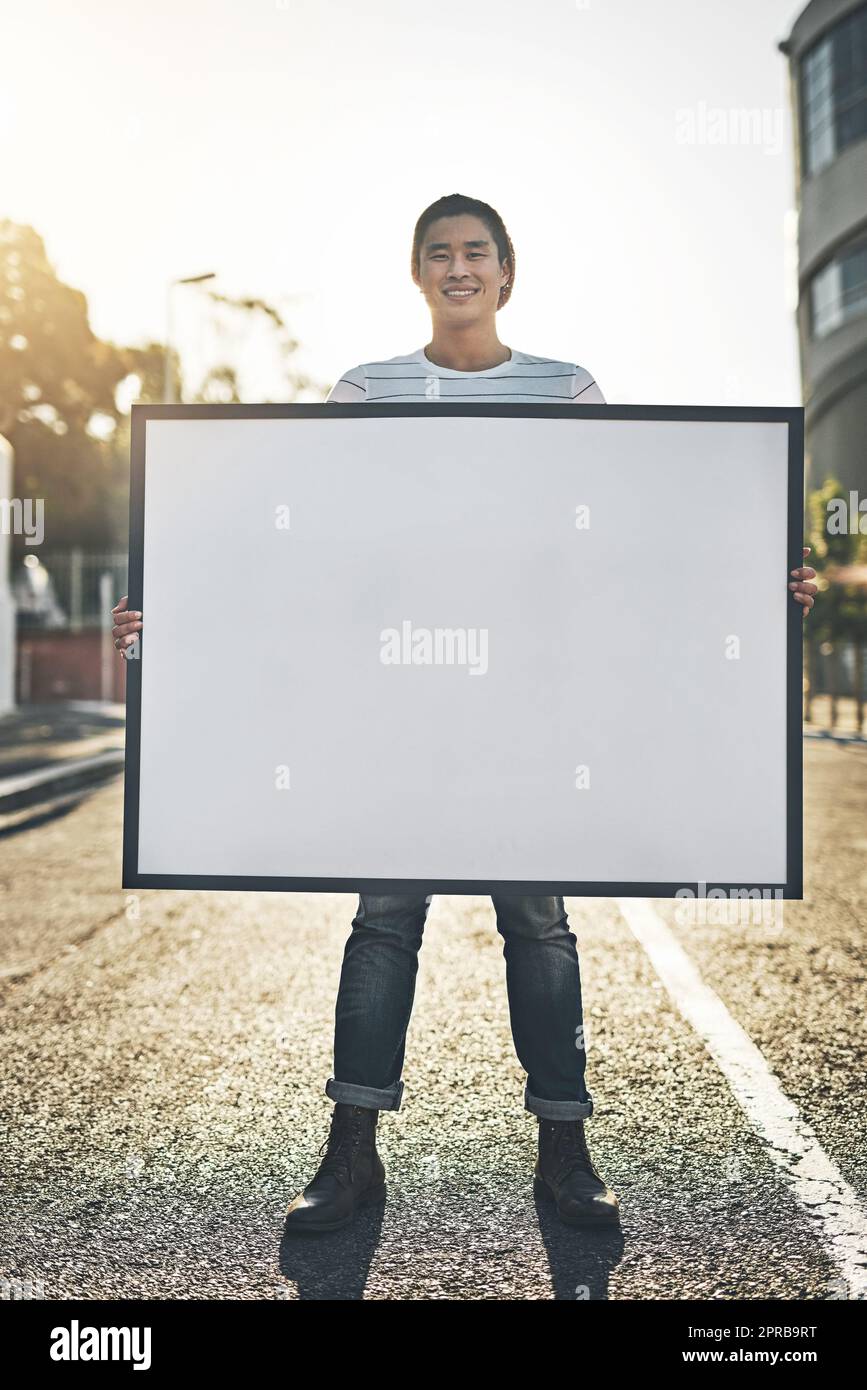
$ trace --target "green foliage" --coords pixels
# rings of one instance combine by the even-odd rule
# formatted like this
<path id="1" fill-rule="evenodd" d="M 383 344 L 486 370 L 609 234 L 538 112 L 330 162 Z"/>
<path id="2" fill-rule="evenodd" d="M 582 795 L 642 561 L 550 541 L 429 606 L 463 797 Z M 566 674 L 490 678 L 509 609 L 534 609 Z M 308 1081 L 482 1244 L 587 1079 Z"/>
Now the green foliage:
<path id="1" fill-rule="evenodd" d="M 101 548 L 114 543 L 124 534 L 128 468 L 115 439 L 121 415 L 114 394 L 119 383 L 128 375 L 138 355 L 100 340 L 90 328 L 85 295 L 60 281 L 47 257 L 42 238 L 31 227 L 0 220 L 0 431 L 10 440 L 15 452 L 14 495 L 45 499 L 45 544 L 57 549 L 77 544 Z M 13 538 L 13 552 L 23 551 L 23 537 Z"/>
<path id="2" fill-rule="evenodd" d="M 16 443 L 12 435 L 36 421 L 57 434 L 85 431 L 95 414 L 117 419 L 114 389 L 127 371 L 123 356 L 114 346 L 97 339 L 89 325 L 85 295 L 61 282 L 48 261 L 43 241 L 32 228 L 0 220 L 0 431 Z"/>
<path id="3" fill-rule="evenodd" d="M 298 399 L 302 392 L 325 399 L 327 388 L 301 371 L 295 360 L 300 344 L 280 310 L 274 304 L 257 297 L 228 295 L 215 288 L 202 291 L 210 303 L 214 324 L 230 351 L 229 358 L 211 368 L 192 400 L 209 403 L 231 403 L 242 399 L 239 390 L 240 370 L 245 351 L 253 339 L 265 335 L 271 352 L 275 352 L 281 384 L 278 400 L 290 402 Z"/>
<path id="4" fill-rule="evenodd" d="M 125 547 L 127 534 L 130 425 L 129 400 L 155 404 L 164 400 L 166 348 L 156 341 L 134 348 L 102 341 L 91 331 L 85 294 L 60 281 L 48 258 L 43 240 L 32 227 L 0 219 L 0 433 L 9 438 L 15 452 L 14 496 L 45 499 L 45 548 L 58 551 L 77 546 L 101 551 Z M 277 308 L 260 299 L 231 297 L 209 291 L 213 312 L 229 316 L 226 336 L 235 351 L 242 350 L 245 330 L 263 326 L 278 350 L 285 386 L 281 399 L 294 400 L 302 390 L 325 397 L 325 389 L 298 371 L 292 360 L 299 346 Z M 204 402 L 240 401 L 237 364 L 230 361 L 211 367 L 195 399 Z M 175 399 L 181 399 L 181 373 L 177 353 L 171 352 Z M 13 536 L 13 555 L 18 559 L 26 549 L 23 537 Z"/>
<path id="5" fill-rule="evenodd" d="M 835 570 L 852 565 L 867 565 L 867 534 L 852 533 L 849 525 L 838 532 L 829 526 L 837 511 L 835 500 L 845 498 L 848 508 L 849 496 L 837 478 L 830 477 L 822 486 L 809 494 L 807 500 L 807 544 L 813 547 L 806 563 L 812 564 L 819 572 L 816 582 L 820 590 L 814 608 L 806 620 L 811 640 L 818 642 L 867 641 L 867 593 L 863 587 L 835 581 Z"/>

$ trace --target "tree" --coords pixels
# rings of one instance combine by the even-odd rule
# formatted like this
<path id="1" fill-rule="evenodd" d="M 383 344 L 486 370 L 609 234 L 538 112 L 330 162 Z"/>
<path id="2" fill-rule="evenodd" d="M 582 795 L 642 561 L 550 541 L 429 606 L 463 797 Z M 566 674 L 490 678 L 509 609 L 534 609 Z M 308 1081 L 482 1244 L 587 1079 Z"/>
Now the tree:
<path id="1" fill-rule="evenodd" d="M 105 550 L 125 545 L 128 515 L 130 400 L 158 404 L 163 398 L 166 347 L 153 341 L 136 348 L 99 340 L 90 327 L 85 295 L 60 280 L 48 258 L 43 240 L 32 227 L 0 219 L 0 429 L 15 448 L 15 496 L 45 500 L 45 550 L 64 550 L 74 546 Z M 210 366 L 194 399 L 204 402 L 241 401 L 240 358 L 248 336 L 265 331 L 269 352 L 276 347 L 283 384 L 277 398 L 294 401 L 302 390 L 324 398 L 326 389 L 298 370 L 293 360 L 299 346 L 279 309 L 261 298 L 229 296 L 209 291 L 222 336 L 218 364 Z M 180 363 L 176 352 L 170 353 L 177 400 L 181 397 Z M 13 554 L 19 557 L 26 549 L 22 536 L 13 536 Z"/>
<path id="2" fill-rule="evenodd" d="M 45 546 L 53 549 L 73 544 L 105 545 L 107 531 L 114 530 L 120 499 L 128 484 L 111 444 L 120 416 L 115 394 L 119 382 L 129 374 L 131 360 L 126 351 L 99 339 L 89 325 L 85 294 L 60 281 L 48 259 L 43 241 L 32 227 L 0 220 L 0 430 L 15 448 L 15 495 L 45 500 Z M 24 538 L 15 536 L 12 550 L 21 553 Z"/>
<path id="3" fill-rule="evenodd" d="M 115 387 L 128 371 L 121 350 L 98 339 L 89 326 L 85 295 L 60 281 L 47 258 L 42 238 L 31 227 L 0 220 L 0 431 L 17 447 L 19 441 L 11 437 L 35 421 L 57 434 L 86 431 L 100 415 L 116 421 Z"/>
<path id="4" fill-rule="evenodd" d="M 300 345 L 291 330 L 282 312 L 275 304 L 258 297 L 226 295 L 218 290 L 209 289 L 204 291 L 214 308 L 214 325 L 222 341 L 222 350 L 226 355 L 220 363 L 211 367 L 193 399 L 197 401 L 227 402 L 240 401 L 241 359 L 248 341 L 258 334 L 264 333 L 268 347 L 277 353 L 278 377 L 281 382 L 278 399 L 282 401 L 295 401 L 303 391 L 324 399 L 328 389 L 301 371 L 294 360 Z M 257 393 L 258 400 L 268 399 Z"/>
<path id="5" fill-rule="evenodd" d="M 836 702 L 840 684 L 839 662 L 841 650 L 846 643 L 853 643 L 855 664 L 855 691 L 859 729 L 863 715 L 861 679 L 864 646 L 867 641 L 867 591 L 854 575 L 856 567 L 867 566 L 867 536 L 853 528 L 847 511 L 845 515 L 847 524 L 839 528 L 828 526 L 842 499 L 850 500 L 838 478 L 829 477 L 822 486 L 809 494 L 807 501 L 808 542 L 812 548 L 808 561 L 822 570 L 817 580 L 820 595 L 813 611 L 806 620 L 808 674 L 816 670 L 815 654 L 818 647 L 829 660 L 832 707 L 832 724 L 836 723 Z M 860 514 L 855 519 L 856 527 L 860 520 Z"/>

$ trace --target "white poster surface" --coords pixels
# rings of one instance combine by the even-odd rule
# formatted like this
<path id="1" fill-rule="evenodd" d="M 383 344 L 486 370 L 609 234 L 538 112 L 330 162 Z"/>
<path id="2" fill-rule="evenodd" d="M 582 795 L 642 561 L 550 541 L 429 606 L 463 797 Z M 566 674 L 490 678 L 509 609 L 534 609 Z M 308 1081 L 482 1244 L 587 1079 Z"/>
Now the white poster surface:
<path id="1" fill-rule="evenodd" d="M 800 841 L 792 843 L 793 810 L 800 815 L 800 729 L 793 729 L 790 597 L 786 585 L 793 540 L 790 493 L 792 419 L 783 411 L 727 411 L 707 420 L 659 408 L 281 407 L 270 417 L 251 407 L 139 407 L 130 603 L 145 613 L 140 659 L 129 663 L 131 757 L 127 778 L 125 885 L 333 889 L 426 882 L 442 891 L 477 892 L 512 883 L 533 890 L 669 896 L 679 884 L 779 885 L 798 896 Z"/>

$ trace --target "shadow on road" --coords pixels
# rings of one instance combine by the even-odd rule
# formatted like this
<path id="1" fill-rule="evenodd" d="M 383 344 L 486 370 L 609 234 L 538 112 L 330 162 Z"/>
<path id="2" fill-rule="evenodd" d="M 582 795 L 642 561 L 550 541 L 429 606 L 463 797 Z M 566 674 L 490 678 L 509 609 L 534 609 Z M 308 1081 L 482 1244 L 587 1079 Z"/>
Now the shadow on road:
<path id="1" fill-rule="evenodd" d="M 386 1203 L 361 1208 L 348 1228 L 332 1232 L 284 1232 L 280 1249 L 280 1271 L 296 1284 L 298 1300 L 328 1300 L 337 1301 L 362 1300 L 370 1266 L 380 1239 Z"/>
<path id="2" fill-rule="evenodd" d="M 332 1233 L 284 1232 L 280 1249 L 280 1273 L 295 1284 L 298 1300 L 363 1301 L 369 1270 L 380 1239 L 387 1204 L 362 1209 L 348 1227 Z M 608 1297 L 610 1275 L 622 1259 L 625 1243 L 621 1229 L 602 1230 L 567 1227 L 546 1204 L 535 1200 L 539 1227 L 551 1274 L 551 1296 L 553 1301 L 605 1301 Z M 473 1262 L 468 1257 L 468 1281 L 473 1283 L 469 1271 Z"/>
<path id="3" fill-rule="evenodd" d="M 571 1227 L 562 1222 L 550 1204 L 536 1197 L 534 1201 L 541 1235 L 551 1272 L 552 1298 L 558 1301 L 607 1301 L 611 1273 L 621 1261 L 625 1246 L 622 1230 L 616 1226 L 611 1229 Z"/>
<path id="4" fill-rule="evenodd" d="M 0 840 L 6 839 L 26 831 L 32 830 L 66 815 L 78 807 L 87 796 L 87 792 L 81 791 L 75 794 L 74 798 L 65 798 L 46 805 L 41 805 L 18 812 L 15 816 L 0 816 Z"/>

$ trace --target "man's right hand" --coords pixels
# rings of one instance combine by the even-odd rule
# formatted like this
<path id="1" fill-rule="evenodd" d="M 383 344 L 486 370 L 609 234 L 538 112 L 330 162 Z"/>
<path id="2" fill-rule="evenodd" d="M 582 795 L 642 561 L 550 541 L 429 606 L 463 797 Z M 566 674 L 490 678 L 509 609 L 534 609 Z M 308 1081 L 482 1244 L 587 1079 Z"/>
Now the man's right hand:
<path id="1" fill-rule="evenodd" d="M 141 612 L 129 611 L 127 607 L 128 598 L 125 594 L 111 612 L 115 620 L 115 625 L 112 630 L 114 645 L 124 658 L 126 650 L 136 639 L 143 625 L 141 620 L 142 616 Z"/>

